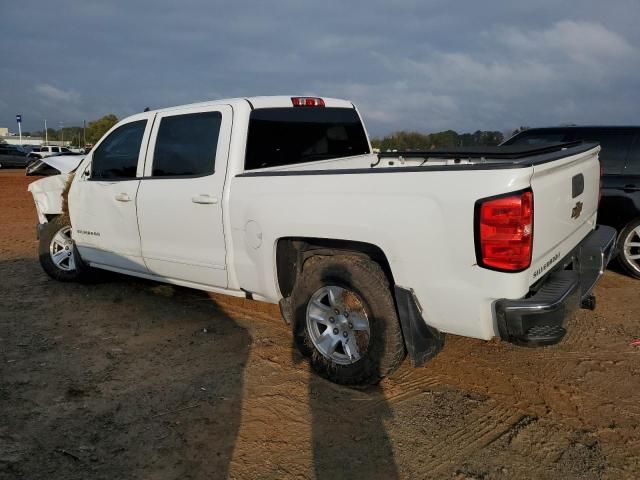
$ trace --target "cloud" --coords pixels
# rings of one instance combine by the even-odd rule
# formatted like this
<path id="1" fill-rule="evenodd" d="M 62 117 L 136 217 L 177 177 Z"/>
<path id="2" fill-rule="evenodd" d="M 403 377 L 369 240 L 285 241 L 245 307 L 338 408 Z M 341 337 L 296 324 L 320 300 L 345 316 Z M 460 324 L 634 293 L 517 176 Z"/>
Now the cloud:
<path id="1" fill-rule="evenodd" d="M 76 92 L 72 90 L 63 90 L 49 84 L 44 84 L 40 84 L 35 86 L 35 91 L 39 94 L 45 99 L 50 101 L 61 102 L 78 102 L 80 95 Z"/>
<path id="2" fill-rule="evenodd" d="M 636 52 L 632 46 L 620 35 L 595 22 L 565 20 L 556 23 L 551 28 L 544 30 L 521 31 L 512 27 L 504 31 L 501 35 L 503 42 L 517 52 L 538 57 L 544 55 L 568 58 L 577 63 L 589 64 L 612 61 L 622 58 L 635 56 Z"/>
<path id="3" fill-rule="evenodd" d="M 320 3 L 289 0 L 226 2 L 215 0 L 155 0 L 96 2 L 61 0 L 57 4 L 28 0 L 3 5 L 5 51 L 0 68 L 0 91 L 7 106 L 0 109 L 0 126 L 11 123 L 15 112 L 22 112 L 26 122 L 52 117 L 71 126 L 112 112 L 121 118 L 149 106 L 153 108 L 235 96 L 306 93 L 351 99 L 360 107 L 370 132 L 378 136 L 398 129 L 438 130 L 508 129 L 524 124 L 533 126 L 563 123 L 638 123 L 637 92 L 640 88 L 640 32 L 637 28 L 640 4 L 637 0 L 616 0 L 616 9 L 601 0 L 515 2 L 500 0 L 446 2 L 442 0 L 369 1 L 365 5 L 335 0 Z M 65 11 L 66 28 L 49 28 L 56 11 Z"/>

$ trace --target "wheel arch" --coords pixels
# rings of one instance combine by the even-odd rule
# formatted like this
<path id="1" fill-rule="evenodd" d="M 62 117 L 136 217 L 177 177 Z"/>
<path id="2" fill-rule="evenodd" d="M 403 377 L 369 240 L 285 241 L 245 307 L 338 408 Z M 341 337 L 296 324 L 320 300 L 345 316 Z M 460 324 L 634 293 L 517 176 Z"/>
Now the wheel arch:
<path id="1" fill-rule="evenodd" d="M 304 263 L 311 257 L 319 255 L 327 256 L 344 254 L 361 255 L 378 263 L 387 277 L 390 285 L 395 285 L 390 264 L 384 251 L 378 246 L 370 243 L 350 240 L 325 238 L 305 237 L 282 237 L 276 241 L 276 270 L 277 282 L 280 293 L 283 298 L 289 297 L 298 278 L 301 274 Z"/>

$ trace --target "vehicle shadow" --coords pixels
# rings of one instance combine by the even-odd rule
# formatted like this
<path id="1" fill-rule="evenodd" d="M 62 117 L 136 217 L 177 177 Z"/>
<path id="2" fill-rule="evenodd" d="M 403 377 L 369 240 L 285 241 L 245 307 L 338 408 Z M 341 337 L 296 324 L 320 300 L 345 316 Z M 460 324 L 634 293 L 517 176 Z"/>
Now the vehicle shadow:
<path id="1" fill-rule="evenodd" d="M 392 417 L 391 409 L 380 386 L 375 385 L 364 388 L 351 388 L 334 384 L 312 372 L 309 379 L 309 390 L 308 394 L 312 425 L 312 440 L 313 466 L 316 479 L 351 479 L 355 478 L 378 479 L 395 479 L 400 476 L 394 458 L 393 446 L 384 423 Z M 354 281 L 349 270 L 331 266 L 322 272 L 322 285 L 336 285 L 355 290 Z M 385 338 L 385 322 L 376 320 L 371 327 L 377 331 L 378 338 Z M 296 328 L 298 341 L 314 351 L 314 346 L 307 343 L 309 339 L 300 334 L 301 328 Z M 306 317 L 306 307 L 300 306 L 295 316 L 301 322 Z M 380 378 L 380 368 L 378 364 L 373 364 L 373 378 Z M 297 353 L 294 340 L 293 350 L 295 359 L 301 358 Z M 369 319 L 373 319 L 372 311 L 367 307 Z"/>
<path id="2" fill-rule="evenodd" d="M 4 289 L 0 304 L 0 337 L 3 343 L 0 366 L 0 477 L 68 479 L 103 478 L 227 478 L 240 426 L 244 375 L 251 342 L 249 333 L 223 312 L 214 299 L 204 293 L 110 274 L 98 285 L 67 284 L 47 279 L 33 259 L 0 263 Z M 30 295 L 24 295 L 26 285 Z"/>
<path id="3" fill-rule="evenodd" d="M 390 438 L 386 430 L 384 422 L 391 417 L 391 410 L 378 386 L 359 391 L 337 386 L 312 373 L 309 383 L 309 399 L 312 418 L 312 435 L 313 465 L 316 479 L 353 479 L 357 478 L 376 479 L 397 479 L 399 475 Z"/>

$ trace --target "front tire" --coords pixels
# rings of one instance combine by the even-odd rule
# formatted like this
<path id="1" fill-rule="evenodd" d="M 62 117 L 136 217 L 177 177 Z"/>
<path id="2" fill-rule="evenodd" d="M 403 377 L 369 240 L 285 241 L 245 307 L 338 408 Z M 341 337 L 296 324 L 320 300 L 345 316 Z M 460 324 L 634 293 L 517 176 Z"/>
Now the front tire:
<path id="1" fill-rule="evenodd" d="M 640 218 L 630 222 L 620 233 L 618 241 L 618 249 L 619 253 L 618 260 L 620 264 L 628 274 L 636 278 L 640 279 Z"/>
<path id="2" fill-rule="evenodd" d="M 46 223 L 40 232 L 39 243 L 39 257 L 40 263 L 45 272 L 52 278 L 59 281 L 69 282 L 74 281 L 88 281 L 92 276 L 92 270 L 82 261 L 72 240 L 72 228 L 65 217 L 59 216 Z"/>
<path id="3" fill-rule="evenodd" d="M 305 264 L 303 271 L 292 293 L 292 303 L 294 314 L 294 335 L 296 344 L 303 355 L 309 357 L 312 368 L 321 376 L 335 383 L 347 385 L 363 385 L 374 384 L 397 368 L 402 362 L 406 354 L 402 334 L 388 280 L 378 264 L 364 257 L 348 255 L 311 257 Z"/>

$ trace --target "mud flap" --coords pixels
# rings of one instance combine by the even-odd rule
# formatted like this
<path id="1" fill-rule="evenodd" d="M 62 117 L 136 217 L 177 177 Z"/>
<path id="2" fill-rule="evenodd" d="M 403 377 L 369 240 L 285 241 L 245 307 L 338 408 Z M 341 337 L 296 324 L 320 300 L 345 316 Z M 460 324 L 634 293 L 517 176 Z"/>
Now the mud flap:
<path id="1" fill-rule="evenodd" d="M 412 290 L 407 289 L 396 285 L 395 290 L 396 303 L 402 331 L 408 354 L 414 367 L 419 367 L 423 365 L 437 354 L 442 348 L 444 344 L 444 335 L 436 329 L 426 324 L 422 316 L 420 307 L 418 305 Z"/>

